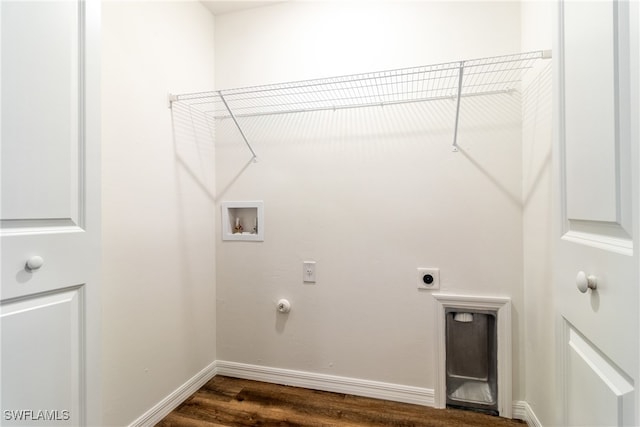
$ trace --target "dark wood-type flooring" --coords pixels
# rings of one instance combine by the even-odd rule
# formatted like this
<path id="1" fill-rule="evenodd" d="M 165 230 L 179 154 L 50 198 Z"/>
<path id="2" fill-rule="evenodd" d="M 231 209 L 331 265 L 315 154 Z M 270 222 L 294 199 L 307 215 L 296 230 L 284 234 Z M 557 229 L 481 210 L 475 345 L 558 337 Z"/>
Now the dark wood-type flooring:
<path id="1" fill-rule="evenodd" d="M 158 427 L 189 426 L 418 426 L 440 427 L 461 426 L 490 427 L 513 426 L 522 427 L 527 425 L 519 421 L 501 418 L 464 410 L 444 409 L 437 409 L 416 405 L 366 398 L 350 395 L 312 390 L 220 376 L 216 376 L 190 397 L 160 422 Z"/>

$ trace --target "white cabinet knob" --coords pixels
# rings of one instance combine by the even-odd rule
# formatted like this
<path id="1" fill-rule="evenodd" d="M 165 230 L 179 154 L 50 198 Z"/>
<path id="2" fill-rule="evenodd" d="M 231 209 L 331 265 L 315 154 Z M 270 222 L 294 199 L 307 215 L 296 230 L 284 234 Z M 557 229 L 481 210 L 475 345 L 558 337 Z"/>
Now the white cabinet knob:
<path id="1" fill-rule="evenodd" d="M 579 271 L 576 277 L 576 286 L 580 292 L 585 293 L 589 289 L 595 290 L 597 287 L 597 278 L 591 274 L 587 276 L 585 272 Z"/>
<path id="2" fill-rule="evenodd" d="M 27 270 L 36 270 L 40 268 L 44 263 L 44 261 L 42 257 L 35 255 L 37 256 L 33 256 L 27 260 L 26 265 Z"/>

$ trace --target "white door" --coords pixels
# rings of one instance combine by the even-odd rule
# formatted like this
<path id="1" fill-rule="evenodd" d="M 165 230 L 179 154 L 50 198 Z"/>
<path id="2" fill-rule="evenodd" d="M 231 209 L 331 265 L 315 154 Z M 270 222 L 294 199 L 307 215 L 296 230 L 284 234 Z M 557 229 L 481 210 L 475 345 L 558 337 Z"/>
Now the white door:
<path id="1" fill-rule="evenodd" d="M 559 423 L 563 425 L 588 426 L 609 426 L 638 425 L 636 395 L 639 377 L 639 279 L 638 198 L 639 192 L 638 111 L 639 81 L 638 2 L 600 0 L 596 1 L 561 1 L 559 5 L 559 31 L 556 68 L 558 127 L 558 141 L 556 154 L 557 212 L 558 217 L 554 279 L 559 320 Z M 595 282 L 595 289 L 585 288 L 590 275 Z M 584 294 L 576 286 L 580 281 Z"/>
<path id="2" fill-rule="evenodd" d="M 100 418 L 100 291 L 98 287 L 100 230 L 99 107 L 99 57 L 100 1 L 65 0 L 61 1 L 0 1 L 1 35 L 1 281 L 0 307 L 1 425 L 99 425 Z"/>

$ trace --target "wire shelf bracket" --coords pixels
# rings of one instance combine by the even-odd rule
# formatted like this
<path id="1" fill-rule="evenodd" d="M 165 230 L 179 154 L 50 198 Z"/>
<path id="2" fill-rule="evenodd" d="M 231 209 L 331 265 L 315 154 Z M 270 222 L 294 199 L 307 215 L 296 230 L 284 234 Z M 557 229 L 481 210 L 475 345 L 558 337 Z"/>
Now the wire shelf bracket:
<path id="1" fill-rule="evenodd" d="M 242 138 L 250 151 L 252 155 L 252 159 L 255 163 L 257 160 L 256 154 L 248 140 L 243 130 L 230 107 L 229 106 L 221 90 L 217 92 L 221 100 L 228 112 L 230 116 L 237 128 Z"/>
<path id="2" fill-rule="evenodd" d="M 452 152 L 458 152 L 457 139 L 459 118 L 460 106 L 462 91 L 464 71 L 464 62 L 461 62 L 459 68 L 458 89 L 457 93 L 456 106 L 455 119 L 453 140 L 452 147 Z"/>
<path id="3" fill-rule="evenodd" d="M 391 105 L 451 99 L 456 101 L 452 151 L 458 151 L 458 133 L 462 97 L 507 93 L 516 90 L 524 74 L 540 60 L 551 58 L 551 51 L 541 51 L 530 52 L 384 71 L 248 87 L 174 95 L 169 95 L 169 108 L 176 102 L 198 110 L 215 119 L 231 119 L 234 123 L 256 162 L 257 156 L 241 124 L 242 118 L 273 115 Z"/>

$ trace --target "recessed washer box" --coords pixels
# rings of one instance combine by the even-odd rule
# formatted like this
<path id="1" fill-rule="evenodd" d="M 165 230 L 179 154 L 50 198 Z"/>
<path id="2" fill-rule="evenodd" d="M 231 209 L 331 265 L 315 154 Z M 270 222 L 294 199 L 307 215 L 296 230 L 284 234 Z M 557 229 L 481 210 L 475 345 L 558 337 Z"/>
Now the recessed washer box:
<path id="1" fill-rule="evenodd" d="M 226 201 L 221 203 L 222 213 L 222 219 L 221 223 L 222 229 L 222 240 L 249 241 L 264 241 L 264 206 L 263 201 Z"/>

